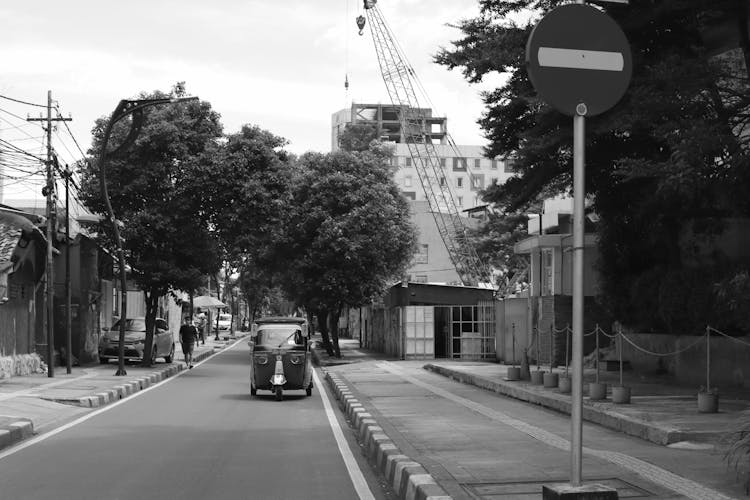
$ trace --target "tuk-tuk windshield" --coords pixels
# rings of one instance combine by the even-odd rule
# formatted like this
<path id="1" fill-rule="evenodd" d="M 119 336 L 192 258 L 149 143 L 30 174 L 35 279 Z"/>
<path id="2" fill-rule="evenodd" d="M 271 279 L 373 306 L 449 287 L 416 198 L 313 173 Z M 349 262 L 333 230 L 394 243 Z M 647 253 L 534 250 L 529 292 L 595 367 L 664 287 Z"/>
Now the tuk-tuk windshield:
<path id="1" fill-rule="evenodd" d="M 303 339 L 301 329 L 295 325 L 281 325 L 277 326 L 261 326 L 258 331 L 256 341 L 256 345 L 279 347 L 303 344 Z"/>

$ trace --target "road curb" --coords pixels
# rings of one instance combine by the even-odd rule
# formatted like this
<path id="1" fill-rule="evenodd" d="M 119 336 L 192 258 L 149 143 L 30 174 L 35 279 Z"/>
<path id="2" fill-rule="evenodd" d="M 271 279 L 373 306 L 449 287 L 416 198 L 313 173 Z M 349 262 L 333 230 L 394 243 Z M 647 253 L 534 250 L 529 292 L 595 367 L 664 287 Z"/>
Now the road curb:
<path id="1" fill-rule="evenodd" d="M 373 417 L 353 395 L 346 384 L 336 374 L 325 371 L 325 379 L 334 393 L 340 407 L 357 433 L 363 445 L 363 449 L 369 461 L 381 472 L 400 499 L 405 500 L 453 500 L 426 470 L 422 465 L 403 454 L 377 423 Z"/>
<path id="2" fill-rule="evenodd" d="M 525 387 L 523 382 L 506 383 L 476 375 L 428 363 L 423 368 L 462 383 L 474 386 L 523 401 L 535 404 L 567 414 L 571 414 L 571 403 L 570 396 L 551 392 L 542 392 L 550 389 L 541 389 L 537 386 Z M 642 421 L 605 408 L 608 403 L 592 403 L 584 400 L 582 418 L 587 421 L 661 445 L 666 445 L 693 438 L 688 434 L 681 430 Z"/>

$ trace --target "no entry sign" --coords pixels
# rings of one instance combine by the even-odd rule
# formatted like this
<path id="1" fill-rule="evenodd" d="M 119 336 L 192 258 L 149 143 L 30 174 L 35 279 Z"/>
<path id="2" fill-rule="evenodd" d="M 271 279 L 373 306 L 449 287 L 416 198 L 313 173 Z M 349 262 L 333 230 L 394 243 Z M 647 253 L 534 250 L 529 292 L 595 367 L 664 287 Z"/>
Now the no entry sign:
<path id="1" fill-rule="evenodd" d="M 526 52 L 527 71 L 533 86 L 546 102 L 562 113 L 574 116 L 578 105 L 585 104 L 587 117 L 602 113 L 616 104 L 626 91 L 632 74 L 632 60 L 628 41 L 618 24 L 603 12 L 591 6 L 583 4 L 568 4 L 553 9 L 535 26 L 527 43 Z"/>

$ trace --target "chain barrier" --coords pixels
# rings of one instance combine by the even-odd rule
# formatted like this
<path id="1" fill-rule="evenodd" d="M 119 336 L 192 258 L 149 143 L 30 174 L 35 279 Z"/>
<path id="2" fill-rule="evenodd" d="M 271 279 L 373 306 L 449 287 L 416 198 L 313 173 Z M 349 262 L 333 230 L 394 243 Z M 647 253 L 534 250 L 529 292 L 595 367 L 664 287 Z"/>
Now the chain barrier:
<path id="1" fill-rule="evenodd" d="M 651 355 L 663 357 L 668 356 L 676 355 L 686 351 L 698 344 L 706 340 L 702 336 L 698 337 L 696 341 L 684 348 L 673 352 L 663 353 L 659 353 L 648 350 L 639 346 L 630 339 L 624 333 L 620 333 L 625 340 L 635 348 L 640 351 Z"/>
<path id="2" fill-rule="evenodd" d="M 750 343 L 741 340 L 735 337 L 733 337 L 710 326 L 706 326 L 709 331 L 712 331 L 730 339 L 734 341 L 745 345 L 750 346 Z"/>

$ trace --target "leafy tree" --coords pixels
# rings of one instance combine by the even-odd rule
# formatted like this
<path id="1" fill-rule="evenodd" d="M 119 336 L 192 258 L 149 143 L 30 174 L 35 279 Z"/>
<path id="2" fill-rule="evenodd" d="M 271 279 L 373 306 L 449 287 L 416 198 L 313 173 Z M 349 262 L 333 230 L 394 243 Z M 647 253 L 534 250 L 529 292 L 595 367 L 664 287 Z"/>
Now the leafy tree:
<path id="1" fill-rule="evenodd" d="M 293 201 L 294 215 L 288 220 L 286 244 L 288 268 L 284 275 L 283 287 L 288 296 L 317 316 L 325 347 L 330 355 L 340 356 L 337 329 L 332 329 L 333 343 L 328 338 L 328 317 L 337 318 L 344 306 L 354 307 L 366 304 L 375 296 L 383 292 L 405 269 L 413 255 L 416 243 L 415 231 L 410 221 L 408 205 L 393 181 L 389 162 L 392 152 L 376 142 L 369 150 L 360 153 L 343 151 L 331 154 L 307 153 L 300 158 L 301 172 L 296 182 Z"/>
<path id="2" fill-rule="evenodd" d="M 502 289 L 511 283 L 514 278 L 522 278 L 518 274 L 525 273 L 528 267 L 528 258 L 514 253 L 514 244 L 527 237 L 527 215 L 519 213 L 507 214 L 490 212 L 487 221 L 478 228 L 471 236 L 480 259 L 487 263 L 494 269 L 499 271 L 498 284 Z"/>
<path id="3" fill-rule="evenodd" d="M 377 129 L 372 125 L 365 123 L 351 123 L 347 124 L 343 132 L 339 137 L 339 147 L 345 151 L 354 152 L 362 152 L 368 150 L 372 141 L 377 141 Z"/>
<path id="4" fill-rule="evenodd" d="M 750 185 L 750 173 L 747 149 L 746 117 L 750 97 L 746 67 L 749 50 L 746 5 L 739 0 L 654 2 L 634 0 L 626 6 L 608 4 L 604 7 L 625 31 L 631 45 L 634 67 L 633 78 L 627 94 L 615 108 L 600 116 L 587 119 L 586 185 L 600 219 L 600 251 L 601 299 L 613 315 L 633 324 L 667 328 L 668 305 L 662 302 L 658 288 L 646 285 L 684 274 L 697 265 L 682 235 L 691 228 L 695 246 L 710 243 L 720 231 L 715 222 L 727 216 L 748 216 L 750 209 L 745 193 Z M 549 0 L 480 0 L 481 16 L 457 23 L 464 37 L 436 54 L 435 61 L 450 68 L 460 68 L 469 82 L 478 82 L 493 71 L 507 75 L 507 81 L 497 89 L 482 95 L 487 108 L 479 122 L 489 140 L 487 156 L 515 156 L 520 176 L 489 190 L 484 198 L 510 211 L 521 209 L 535 199 L 569 191 L 572 179 L 572 124 L 570 118 L 561 115 L 542 102 L 530 84 L 524 67 L 525 45 L 534 24 L 523 25 L 510 21 L 507 16 L 530 8 L 539 15 L 564 2 Z M 709 28 L 726 18 L 738 20 L 739 49 L 714 58 L 715 48 L 707 44 Z M 705 306 L 716 298 L 712 282 L 699 284 L 703 291 L 688 300 L 702 300 Z M 722 262 L 712 261 L 710 275 L 721 281 Z M 700 325 L 682 326 L 694 330 Z"/>
<path id="5" fill-rule="evenodd" d="M 121 233 L 126 260 L 131 267 L 130 276 L 144 292 L 146 303 L 146 338 L 143 363 L 150 366 L 155 321 L 159 299 L 174 289 L 193 290 L 199 286 L 204 275 L 219 268 L 220 262 L 216 240 L 212 236 L 202 209 L 200 193 L 195 190 L 193 160 L 221 135 L 219 116 L 207 102 L 189 102 L 147 108 L 145 123 L 133 145 L 116 156 L 110 155 L 106 164 L 109 193 L 115 215 L 123 225 Z M 81 198 L 94 213 L 108 215 L 100 193 L 98 163 L 94 161 L 82 167 Z M 99 158 L 108 118 L 99 118 L 93 130 L 93 144 L 88 154 Z M 122 142 L 129 129 L 129 123 L 117 123 L 109 140 L 110 151 Z M 184 86 L 178 83 L 169 95 L 159 91 L 139 94 L 139 98 L 184 97 Z M 101 231 L 103 244 L 115 251 L 108 233 L 110 224 L 104 224 Z"/>
<path id="6" fill-rule="evenodd" d="M 295 175 L 293 159 L 282 147 L 288 144 L 286 140 L 256 126 L 244 125 L 239 133 L 228 135 L 225 141 L 216 144 L 206 151 L 196 165 L 197 174 L 194 179 L 197 189 L 201 190 L 202 206 L 225 249 L 227 258 L 239 267 L 243 261 L 273 271 L 279 262 L 274 252 L 275 242 L 281 238 L 285 220 L 289 214 L 293 179 Z"/>

